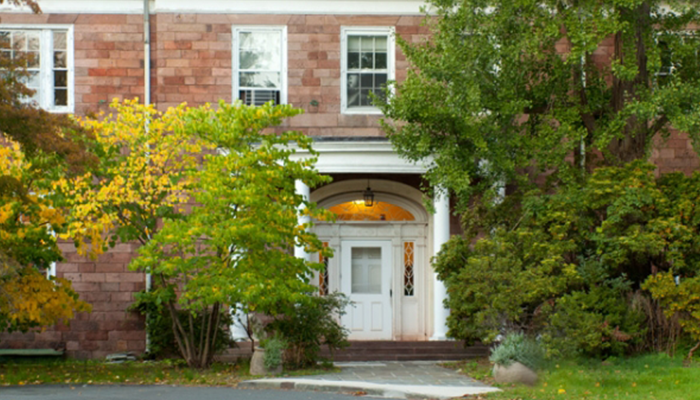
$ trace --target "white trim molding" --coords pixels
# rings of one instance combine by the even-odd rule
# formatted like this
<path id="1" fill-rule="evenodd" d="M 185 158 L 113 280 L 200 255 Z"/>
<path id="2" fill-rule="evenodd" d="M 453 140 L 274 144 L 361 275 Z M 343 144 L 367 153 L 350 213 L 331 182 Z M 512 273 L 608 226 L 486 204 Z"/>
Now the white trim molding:
<path id="1" fill-rule="evenodd" d="M 425 159 L 418 163 L 414 163 L 399 156 L 388 141 L 331 141 L 327 142 L 317 141 L 312 146 L 319 154 L 318 160 L 315 166 L 318 171 L 325 174 L 336 173 L 387 173 L 410 174 L 424 174 L 432 163 L 432 158 Z M 292 159 L 303 159 L 309 157 L 309 152 L 297 149 L 297 153 L 292 155 Z"/>
<path id="2" fill-rule="evenodd" d="M 348 104 L 348 75 L 352 74 L 356 76 L 367 75 L 373 73 L 387 74 L 386 81 L 390 82 L 395 80 L 395 27 L 382 27 L 364 26 L 350 27 L 342 26 L 341 31 L 341 84 L 340 82 L 341 113 L 346 114 L 377 114 L 381 115 L 381 111 L 373 106 L 356 106 L 350 107 Z M 387 52 L 386 69 L 377 70 L 375 69 L 362 69 L 358 68 L 351 71 L 348 64 L 348 36 L 386 37 L 387 41 Z"/>
<path id="3" fill-rule="evenodd" d="M 239 0 L 235 1 L 227 0 L 202 0 L 198 1 L 182 0 L 151 0 L 151 13 L 199 13 L 268 14 L 323 14 L 350 15 L 354 14 L 365 15 L 424 15 L 420 8 L 426 5 L 424 0 Z M 102 0 L 98 1 L 84 0 L 41 0 L 39 3 L 43 13 L 139 14 L 143 13 L 143 0 Z M 0 5 L 0 12 L 13 12 L 26 13 L 31 12 L 28 7 L 19 7 L 11 5 L 6 2 Z"/>

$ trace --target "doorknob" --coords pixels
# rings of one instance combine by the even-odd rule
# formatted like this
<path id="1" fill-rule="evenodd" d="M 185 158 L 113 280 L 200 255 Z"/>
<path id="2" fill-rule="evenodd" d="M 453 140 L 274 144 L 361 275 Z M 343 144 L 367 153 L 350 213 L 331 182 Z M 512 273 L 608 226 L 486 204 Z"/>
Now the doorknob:
<path id="1" fill-rule="evenodd" d="M 390 298 L 393 297 L 393 291 L 394 290 L 390 289 Z"/>

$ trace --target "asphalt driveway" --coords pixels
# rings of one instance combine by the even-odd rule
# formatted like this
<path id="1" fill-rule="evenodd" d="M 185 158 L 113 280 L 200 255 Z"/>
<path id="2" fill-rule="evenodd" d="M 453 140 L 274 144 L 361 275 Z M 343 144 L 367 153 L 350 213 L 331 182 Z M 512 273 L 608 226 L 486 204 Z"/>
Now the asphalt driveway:
<path id="1" fill-rule="evenodd" d="M 72 386 L 68 385 L 39 385 L 35 386 L 26 386 L 0 387 L 0 400 L 131 400 L 149 400 L 153 399 L 182 400 L 265 400 L 272 399 L 295 400 L 348 400 L 357 398 L 351 396 L 332 393 L 306 392 L 282 390 L 245 390 L 222 387 L 197 387 L 163 386 L 79 385 Z"/>

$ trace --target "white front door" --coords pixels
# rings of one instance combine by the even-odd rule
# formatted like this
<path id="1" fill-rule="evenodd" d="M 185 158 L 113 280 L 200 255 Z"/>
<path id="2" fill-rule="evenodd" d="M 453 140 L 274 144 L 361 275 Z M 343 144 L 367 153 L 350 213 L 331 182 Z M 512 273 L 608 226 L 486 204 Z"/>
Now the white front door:
<path id="1" fill-rule="evenodd" d="M 392 328 L 393 322 L 391 304 L 391 268 L 392 264 L 391 241 L 342 241 L 341 246 L 341 291 L 347 295 L 352 303 L 348 307 L 342 319 L 343 325 L 350 330 L 349 340 L 392 340 Z"/>

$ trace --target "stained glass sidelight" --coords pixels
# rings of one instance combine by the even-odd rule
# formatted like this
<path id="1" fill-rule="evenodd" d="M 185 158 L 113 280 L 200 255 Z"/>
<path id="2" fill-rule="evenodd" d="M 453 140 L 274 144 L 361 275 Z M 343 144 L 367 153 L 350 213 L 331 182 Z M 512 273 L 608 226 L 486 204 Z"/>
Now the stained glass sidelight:
<path id="1" fill-rule="evenodd" d="M 319 295 L 324 296 L 329 295 L 329 275 L 328 271 L 329 267 L 329 258 L 322 255 L 320 255 L 319 260 L 324 266 L 323 270 L 319 274 Z M 328 242 L 323 242 L 323 247 L 328 247 Z"/>
<path id="2" fill-rule="evenodd" d="M 415 246 L 415 242 L 404 242 L 404 295 L 409 297 L 414 296 L 415 290 L 414 278 Z"/>

